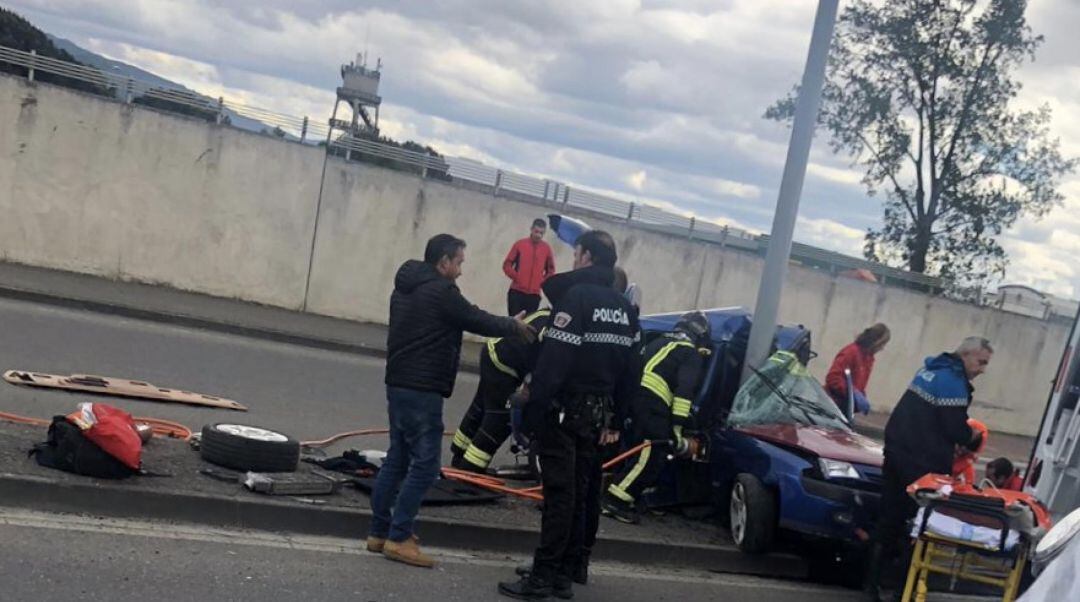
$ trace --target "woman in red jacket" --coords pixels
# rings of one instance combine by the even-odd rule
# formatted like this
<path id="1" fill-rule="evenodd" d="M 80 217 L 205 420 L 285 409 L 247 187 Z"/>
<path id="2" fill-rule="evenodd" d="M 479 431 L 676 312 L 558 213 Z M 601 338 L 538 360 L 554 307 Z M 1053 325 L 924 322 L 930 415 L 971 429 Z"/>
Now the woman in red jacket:
<path id="1" fill-rule="evenodd" d="M 889 329 L 885 324 L 877 323 L 863 331 L 854 342 L 844 347 L 835 357 L 826 377 L 826 390 L 842 410 L 848 406 L 848 388 L 844 371 L 850 369 L 852 377 L 856 410 L 867 415 L 870 410 L 870 405 L 865 393 L 875 361 L 875 355 L 885 347 L 891 336 Z"/>

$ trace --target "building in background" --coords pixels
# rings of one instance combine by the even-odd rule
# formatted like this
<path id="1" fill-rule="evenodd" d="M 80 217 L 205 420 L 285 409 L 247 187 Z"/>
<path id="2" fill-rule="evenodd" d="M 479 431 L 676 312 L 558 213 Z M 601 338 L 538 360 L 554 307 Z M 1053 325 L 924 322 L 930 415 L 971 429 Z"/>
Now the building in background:
<path id="1" fill-rule="evenodd" d="M 1025 285 L 1011 284 L 999 286 L 996 292 L 986 294 L 985 304 L 1002 310 L 1046 320 L 1057 321 L 1064 323 L 1071 323 L 1080 308 L 1080 301 L 1057 297 Z"/>

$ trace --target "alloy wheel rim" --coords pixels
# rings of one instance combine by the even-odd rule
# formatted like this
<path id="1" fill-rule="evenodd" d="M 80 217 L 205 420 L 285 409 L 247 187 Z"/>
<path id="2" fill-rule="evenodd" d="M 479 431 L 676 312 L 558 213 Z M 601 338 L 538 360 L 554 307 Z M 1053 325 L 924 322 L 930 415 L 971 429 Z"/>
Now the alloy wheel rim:
<path id="1" fill-rule="evenodd" d="M 262 428 L 243 425 L 229 424 L 221 424 L 216 426 L 216 430 L 232 435 L 248 439 L 272 442 L 284 442 L 289 441 L 287 437 L 279 433 Z"/>
<path id="2" fill-rule="evenodd" d="M 745 530 L 747 519 L 747 513 L 744 488 L 741 483 L 737 483 L 733 489 L 730 512 L 733 539 L 737 543 L 741 543 L 745 534 Z"/>

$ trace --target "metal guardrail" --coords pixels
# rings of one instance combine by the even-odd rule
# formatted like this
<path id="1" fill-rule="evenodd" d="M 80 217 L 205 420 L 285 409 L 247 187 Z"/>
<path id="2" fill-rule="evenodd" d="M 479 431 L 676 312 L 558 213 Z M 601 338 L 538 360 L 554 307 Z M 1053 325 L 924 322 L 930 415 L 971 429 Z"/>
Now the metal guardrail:
<path id="1" fill-rule="evenodd" d="M 421 176 L 463 180 L 491 187 L 496 196 L 506 192 L 531 198 L 545 203 L 573 207 L 623 220 L 629 224 L 764 254 L 769 237 L 646 204 L 628 201 L 551 180 L 498 169 L 468 158 L 437 156 L 347 135 L 328 140 L 331 130 L 329 120 L 319 122 L 219 98 L 215 99 L 186 89 L 165 88 L 151 82 L 109 74 L 98 69 L 0 46 L 0 62 L 24 67 L 31 82 L 39 71 L 97 86 L 99 93 L 125 103 L 156 104 L 157 108 L 192 113 L 219 123 L 229 123 L 235 115 L 269 126 L 263 131 L 303 142 L 326 141 L 329 147 L 351 157 L 358 153 L 360 159 L 388 160 L 417 170 Z M 881 279 L 934 292 L 943 291 L 947 285 L 941 279 L 897 269 L 826 250 L 796 243 L 792 251 L 793 260 L 834 272 L 849 269 L 866 269 Z"/>

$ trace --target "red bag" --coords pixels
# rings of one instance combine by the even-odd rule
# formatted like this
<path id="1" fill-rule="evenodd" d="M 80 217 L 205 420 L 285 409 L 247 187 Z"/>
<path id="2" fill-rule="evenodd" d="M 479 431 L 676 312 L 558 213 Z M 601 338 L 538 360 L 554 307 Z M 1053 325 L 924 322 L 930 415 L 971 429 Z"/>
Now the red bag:
<path id="1" fill-rule="evenodd" d="M 126 466 L 136 471 L 140 470 L 141 462 L 142 441 L 139 435 L 134 421 L 131 415 L 119 409 L 105 404 L 84 402 L 79 404 L 77 411 L 67 416 L 68 421 L 79 427 L 84 436 L 110 455 Z"/>

